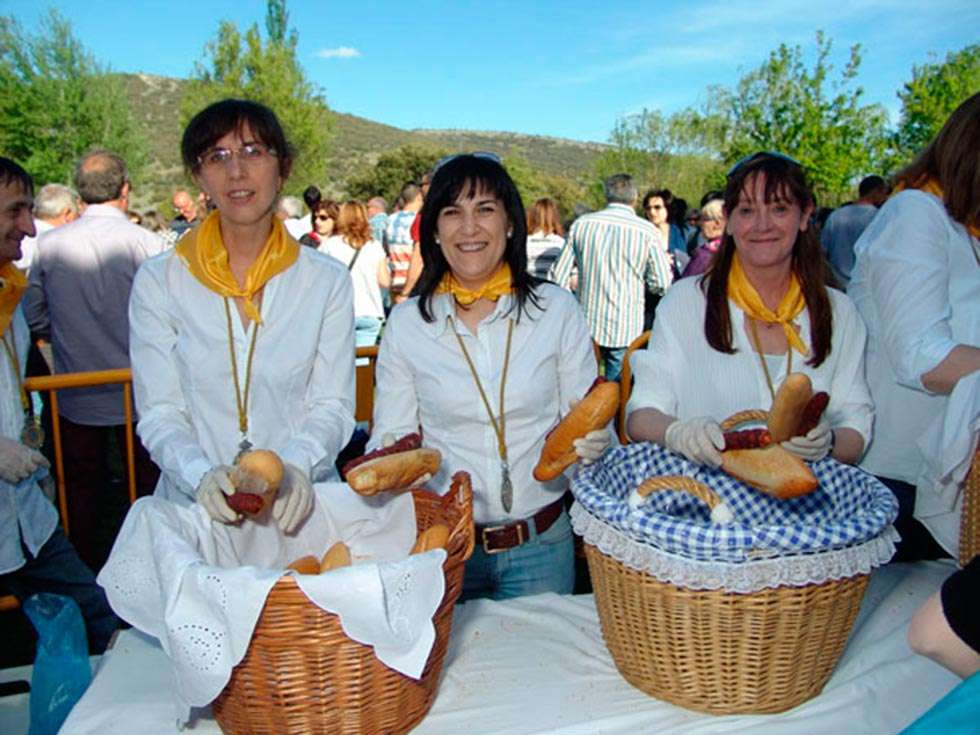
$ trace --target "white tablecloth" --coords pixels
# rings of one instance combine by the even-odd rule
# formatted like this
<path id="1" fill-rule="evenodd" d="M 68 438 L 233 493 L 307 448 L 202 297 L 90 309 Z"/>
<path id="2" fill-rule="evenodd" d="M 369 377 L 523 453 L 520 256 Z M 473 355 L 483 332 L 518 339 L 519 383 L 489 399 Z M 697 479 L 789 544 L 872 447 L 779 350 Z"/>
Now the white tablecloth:
<path id="1" fill-rule="evenodd" d="M 912 614 L 955 568 L 950 563 L 926 562 L 909 565 L 890 565 L 875 572 L 848 647 L 825 690 L 818 697 L 784 714 L 758 716 L 714 716 L 691 712 L 655 699 L 630 686 L 618 673 L 603 642 L 592 596 L 541 595 L 500 602 L 479 600 L 458 607 L 440 689 L 431 712 L 412 734 L 555 733 L 570 735 L 736 732 L 787 735 L 821 733 L 897 733 L 929 708 L 960 681 L 953 674 L 908 649 L 905 636 Z M 109 733 L 170 734 L 176 732 L 171 699 L 170 665 L 156 641 L 132 630 L 124 632 L 104 659 L 98 675 L 65 724 L 62 734 Z M 214 733 L 220 730 L 205 709 L 189 729 L 195 733 Z"/>

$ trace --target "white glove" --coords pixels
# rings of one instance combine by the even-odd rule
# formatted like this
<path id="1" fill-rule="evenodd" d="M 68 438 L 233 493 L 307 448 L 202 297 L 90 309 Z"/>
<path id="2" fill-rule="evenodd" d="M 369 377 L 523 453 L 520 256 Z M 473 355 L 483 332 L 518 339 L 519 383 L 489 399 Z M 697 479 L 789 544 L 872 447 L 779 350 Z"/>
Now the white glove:
<path id="1" fill-rule="evenodd" d="M 705 416 L 684 421 L 678 420 L 670 424 L 665 432 L 664 443 L 669 450 L 681 454 L 691 461 L 700 464 L 705 464 L 716 468 L 721 465 L 721 451 L 724 447 L 724 439 L 722 429 L 716 421 Z"/>
<path id="2" fill-rule="evenodd" d="M 582 465 L 588 465 L 597 460 L 612 443 L 612 434 L 608 428 L 605 428 L 593 431 L 578 439 L 574 440 L 573 445 L 576 454 L 579 460 Z"/>
<path id="3" fill-rule="evenodd" d="M 314 493 L 308 474 L 293 465 L 286 463 L 284 467 L 284 477 L 281 485 L 272 507 L 272 514 L 282 531 L 286 533 L 291 533 L 308 517 L 312 510 Z"/>
<path id="4" fill-rule="evenodd" d="M 833 433 L 830 426 L 825 420 L 821 419 L 817 426 L 804 436 L 796 436 L 782 442 L 782 447 L 802 459 L 809 461 L 815 461 L 825 458 L 830 451 L 833 441 Z"/>
<path id="5" fill-rule="evenodd" d="M 40 467 L 50 467 L 49 462 L 41 453 L 18 442 L 4 437 L 0 437 L 0 479 L 11 484 L 15 484 L 34 473 Z"/>
<path id="6" fill-rule="evenodd" d="M 198 486 L 195 494 L 197 503 L 205 509 L 213 520 L 228 524 L 238 522 L 242 517 L 227 504 L 226 497 L 235 493 L 235 487 L 232 482 L 231 475 L 233 468 L 221 465 L 214 467 L 203 476 Z"/>

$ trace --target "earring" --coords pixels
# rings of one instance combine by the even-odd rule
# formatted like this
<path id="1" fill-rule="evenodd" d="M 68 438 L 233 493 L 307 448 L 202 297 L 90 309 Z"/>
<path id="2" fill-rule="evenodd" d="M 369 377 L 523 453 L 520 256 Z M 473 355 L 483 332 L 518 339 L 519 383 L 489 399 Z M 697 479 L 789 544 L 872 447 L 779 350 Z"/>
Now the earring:
<path id="1" fill-rule="evenodd" d="M 438 236 L 435 236 L 434 239 L 435 244 L 439 245 L 441 244 L 440 240 Z"/>
<path id="2" fill-rule="evenodd" d="M 511 238 L 513 235 L 513 230 L 511 229 L 510 228 L 507 232 L 507 238 Z"/>

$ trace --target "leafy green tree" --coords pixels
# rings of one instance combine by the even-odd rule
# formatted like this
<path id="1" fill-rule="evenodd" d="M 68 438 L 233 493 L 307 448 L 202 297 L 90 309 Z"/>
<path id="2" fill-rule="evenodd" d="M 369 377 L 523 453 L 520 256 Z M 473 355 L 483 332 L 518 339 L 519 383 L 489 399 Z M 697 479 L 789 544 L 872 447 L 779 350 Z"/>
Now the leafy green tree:
<path id="1" fill-rule="evenodd" d="M 364 201 L 374 196 L 383 196 L 391 205 L 399 194 L 404 184 L 410 181 L 420 182 L 423 174 L 432 168 L 437 161 L 446 154 L 446 150 L 414 145 L 410 144 L 382 153 L 375 164 L 365 168 L 351 176 L 346 183 L 347 192 L 351 197 Z"/>
<path id="2" fill-rule="evenodd" d="M 980 44 L 972 44 L 958 51 L 947 54 L 945 61 L 937 61 L 913 67 L 911 80 L 904 85 L 898 96 L 902 103 L 901 117 L 895 138 L 897 164 L 905 164 L 932 140 L 950 115 L 960 103 L 980 90 Z"/>
<path id="3" fill-rule="evenodd" d="M 181 103 L 181 126 L 206 105 L 227 97 L 248 98 L 262 103 L 274 110 L 296 152 L 294 169 L 286 188 L 289 193 L 299 192 L 311 183 L 326 179 L 326 162 L 333 119 L 320 90 L 307 79 L 296 58 L 297 35 L 295 30 L 287 31 L 288 18 L 284 0 L 268 0 L 266 23 L 268 37 L 264 42 L 257 25 L 253 24 L 243 36 L 236 25 L 229 21 L 221 21 L 214 39 L 207 44 L 204 59 L 195 65 L 194 77 L 185 87 Z"/>
<path id="4" fill-rule="evenodd" d="M 28 34 L 12 17 L 0 16 L 0 151 L 23 164 L 39 183 L 56 182 L 71 183 L 73 169 L 80 156 L 94 146 L 109 149 L 120 154 L 127 162 L 131 178 L 138 183 L 147 158 L 147 145 L 136 124 L 121 80 L 96 61 L 73 35 L 69 23 L 52 9 L 43 20 L 37 35 Z"/>
<path id="5" fill-rule="evenodd" d="M 520 150 L 515 150 L 503 158 L 503 163 L 518 189 L 526 210 L 538 199 L 547 197 L 553 199 L 563 219 L 570 216 L 575 204 L 583 200 L 584 192 L 576 183 L 565 177 L 545 174 L 535 169 Z"/>
<path id="6" fill-rule="evenodd" d="M 836 81 L 831 80 L 833 68 L 829 61 L 832 43 L 819 31 L 816 38 L 816 59 L 811 69 L 805 66 L 801 46 L 780 45 L 762 66 L 743 77 L 729 98 L 719 100 L 719 106 L 728 120 L 722 152 L 727 163 L 732 163 L 750 153 L 760 150 L 774 150 L 793 157 L 805 166 L 821 203 L 836 202 L 852 197 L 854 180 L 880 168 L 888 144 L 887 115 L 880 105 L 862 105 L 863 89 L 855 83 L 862 56 L 859 44 L 851 47 L 848 61 Z"/>

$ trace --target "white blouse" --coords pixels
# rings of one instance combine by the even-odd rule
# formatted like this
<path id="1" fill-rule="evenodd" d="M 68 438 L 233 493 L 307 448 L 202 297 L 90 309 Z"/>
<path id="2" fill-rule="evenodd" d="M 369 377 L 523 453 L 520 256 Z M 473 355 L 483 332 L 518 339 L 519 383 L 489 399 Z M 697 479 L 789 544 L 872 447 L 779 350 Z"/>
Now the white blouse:
<path id="1" fill-rule="evenodd" d="M 155 493 L 184 504 L 191 502 L 200 479 L 214 465 L 231 463 L 238 451 L 240 438 L 226 315 L 222 297 L 203 286 L 173 251 L 146 260 L 135 277 L 130 304 L 130 346 L 140 438 L 163 473 Z M 256 336 L 248 401 L 248 437 L 254 447 L 273 449 L 286 461 L 317 478 L 326 472 L 354 429 L 354 343 L 351 281 L 342 264 L 309 248 L 301 248 L 298 261 L 265 284 L 261 304 L 262 323 Z M 245 329 L 233 304 L 229 302 L 239 382 L 243 392 L 249 348 L 256 325 Z"/>
<path id="2" fill-rule="evenodd" d="M 381 291 L 378 281 L 379 266 L 386 258 L 382 245 L 375 240 L 370 240 L 362 246 L 353 267 L 349 269 L 354 288 L 354 312 L 356 317 L 369 317 L 384 318 L 384 312 Z M 358 251 L 351 247 L 341 235 L 333 235 L 322 242 L 318 249 L 341 262 L 347 268 Z"/>
<path id="3" fill-rule="evenodd" d="M 705 297 L 699 286 L 699 278 L 681 279 L 672 285 L 659 305 L 648 350 L 634 352 L 632 360 L 635 382 L 626 413 L 649 407 L 683 420 L 699 417 L 709 417 L 720 421 L 737 412 L 748 409 L 769 409 L 773 400 L 758 356 L 745 332 L 745 314 L 729 300 L 735 354 L 724 354 L 713 349 L 704 337 Z M 830 353 L 818 368 L 807 365 L 803 356 L 794 351 L 791 371 L 805 373 L 811 380 L 814 391 L 826 391 L 831 397 L 825 416 L 833 428 L 849 427 L 860 433 L 867 445 L 871 435 L 873 409 L 864 375 L 864 352 L 866 330 L 852 302 L 839 291 L 828 289 L 832 309 L 833 327 Z M 803 343 L 810 345 L 809 310 L 804 309 L 796 320 Z M 786 363 L 783 359 L 781 372 L 772 376 L 776 389 L 786 377 Z"/>
<path id="4" fill-rule="evenodd" d="M 496 419 L 499 413 L 500 387 L 512 297 L 501 297 L 494 312 L 480 323 L 474 336 L 455 315 L 450 295 L 435 295 L 432 300 L 433 323 L 423 321 L 415 297 L 393 309 L 380 346 L 371 448 L 378 446 L 385 433 L 398 437 L 422 428 L 425 445 L 441 451 L 444 463 L 431 485 L 440 492 L 447 492 L 452 474 L 460 469 L 471 473 L 474 490 L 474 520 L 480 524 L 527 517 L 561 496 L 568 484 L 563 476 L 542 484 L 531 476 L 548 432 L 567 411 L 570 400 L 582 398 L 598 374 L 591 338 L 578 301 L 570 294 L 552 284 L 537 286 L 540 309 L 528 303 L 527 312 L 515 323 L 505 390 L 505 429 L 514 501 L 510 514 L 504 511 L 500 498 L 501 472 L 496 435 L 453 330 L 463 338 Z"/>

